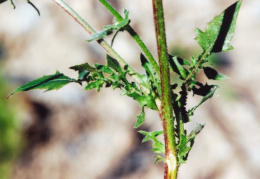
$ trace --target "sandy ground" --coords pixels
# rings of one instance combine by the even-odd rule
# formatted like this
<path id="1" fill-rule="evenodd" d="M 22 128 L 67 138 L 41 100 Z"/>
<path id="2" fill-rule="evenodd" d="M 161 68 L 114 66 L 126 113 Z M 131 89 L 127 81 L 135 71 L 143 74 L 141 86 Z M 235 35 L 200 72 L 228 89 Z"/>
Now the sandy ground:
<path id="1" fill-rule="evenodd" d="M 131 99 L 119 95 L 121 91 L 109 89 L 102 89 L 100 93 L 94 91 L 84 91 L 84 88 L 76 84 L 66 86 L 62 90 L 43 93 L 39 91 L 26 92 L 22 94 L 27 111 L 26 117 L 20 117 L 24 124 L 24 133 L 27 145 L 18 160 L 12 175 L 11 179 L 146 179 L 154 179 L 163 178 L 163 164 L 153 165 L 153 154 L 150 150 L 151 143 L 141 144 L 142 137 L 132 128 L 140 111 L 138 104 Z M 187 163 L 180 168 L 179 179 L 260 179 L 259 167 L 260 163 L 260 85 L 259 81 L 260 71 L 259 57 L 260 53 L 260 2 L 256 0 L 245 1 L 242 5 L 237 24 L 236 34 L 232 43 L 234 50 L 220 55 L 219 59 L 222 63 L 217 69 L 231 78 L 220 83 L 221 87 L 216 93 L 214 97 L 204 105 L 195 114 L 192 120 L 207 124 L 199 136 L 198 136 Z M 1 72 L 9 81 L 14 88 L 31 80 L 49 74 L 53 74 L 57 70 L 74 77 L 78 74 L 67 68 L 74 65 L 86 62 L 93 63 L 105 63 L 105 51 L 95 42 L 87 43 L 86 41 L 90 36 L 70 17 L 52 1 L 40 0 L 34 2 L 41 11 L 41 17 L 25 2 L 21 1 L 16 2 L 17 9 L 13 10 L 11 5 L 7 2 L 0 5 L 0 43 L 5 52 L 1 61 Z M 234 2 L 233 0 L 216 0 L 212 1 L 194 0 L 184 0 L 180 1 L 164 0 L 169 52 L 179 52 L 183 57 L 188 58 L 193 54 L 197 54 L 201 51 L 194 39 L 194 28 L 198 27 L 204 30 L 209 21 L 226 7 Z M 155 39 L 151 6 L 151 2 L 143 0 L 114 0 L 113 4 L 122 12 L 125 7 L 130 13 L 131 24 L 151 50 L 156 55 Z M 67 2 L 97 30 L 112 22 L 112 16 L 96 0 L 89 0 L 85 2 Z M 114 47 L 123 58 L 137 70 L 141 72 L 139 58 L 140 50 L 126 33 L 120 33 Z M 160 130 L 161 126 L 158 115 L 154 112 L 147 111 L 146 121 L 141 129 L 148 130 Z M 190 101 L 189 105 L 194 105 L 199 102 L 199 97 Z"/>

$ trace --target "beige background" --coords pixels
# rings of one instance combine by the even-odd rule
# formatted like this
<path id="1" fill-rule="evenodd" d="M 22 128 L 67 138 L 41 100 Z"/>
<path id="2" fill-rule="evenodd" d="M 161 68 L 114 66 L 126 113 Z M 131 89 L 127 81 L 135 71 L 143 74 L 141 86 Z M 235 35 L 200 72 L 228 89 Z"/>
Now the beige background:
<path id="1" fill-rule="evenodd" d="M 100 93 L 94 91 L 86 91 L 79 85 L 71 84 L 58 91 L 53 91 L 46 93 L 39 91 L 26 92 L 13 97 L 9 100 L 20 99 L 25 114 L 20 119 L 23 123 L 23 128 L 27 145 L 16 163 L 12 179 L 114 179 L 154 179 L 163 178 L 163 164 L 153 165 L 153 154 L 150 150 L 151 144 L 139 144 L 142 138 L 132 127 L 140 110 L 137 103 L 130 99 L 120 96 L 120 90 L 102 89 Z M 244 0 L 238 19 L 236 34 L 232 43 L 235 49 L 219 56 L 227 64 L 219 67 L 219 71 L 229 76 L 230 80 L 219 83 L 221 87 L 216 93 L 214 97 L 199 109 L 192 120 L 207 124 L 202 133 L 198 136 L 187 163 L 180 168 L 179 179 L 256 179 L 260 178 L 259 168 L 260 164 L 260 85 L 259 81 L 260 71 L 260 2 L 256 0 Z M 5 54 L 1 64 L 1 72 L 9 81 L 13 88 L 46 74 L 53 74 L 57 70 L 73 77 L 77 75 L 68 67 L 85 62 L 94 63 L 105 63 L 105 52 L 96 42 L 86 43 L 89 36 L 77 23 L 52 1 L 43 0 L 33 1 L 42 13 L 39 18 L 36 13 L 25 1 L 16 1 L 17 9 L 13 10 L 11 5 L 7 2 L 0 5 L 0 40 L 5 50 Z M 204 30 L 207 22 L 235 1 L 231 0 L 164 0 L 169 51 L 188 51 L 180 54 L 185 57 L 190 57 L 192 53 L 198 54 L 200 50 L 194 39 L 194 28 L 198 27 Z M 113 0 L 112 2 L 122 14 L 124 7 L 130 12 L 131 24 L 151 50 L 156 56 L 156 48 L 150 0 Z M 95 28 L 99 30 L 105 25 L 110 24 L 113 18 L 97 0 L 86 1 L 66 1 Z M 120 33 L 115 42 L 115 48 L 122 57 L 141 73 L 139 58 L 140 50 L 127 33 Z M 147 111 L 146 122 L 141 128 L 147 130 L 161 130 L 159 117 L 155 112 Z M 188 106 L 193 106 L 200 100 L 196 97 L 190 100 Z"/>

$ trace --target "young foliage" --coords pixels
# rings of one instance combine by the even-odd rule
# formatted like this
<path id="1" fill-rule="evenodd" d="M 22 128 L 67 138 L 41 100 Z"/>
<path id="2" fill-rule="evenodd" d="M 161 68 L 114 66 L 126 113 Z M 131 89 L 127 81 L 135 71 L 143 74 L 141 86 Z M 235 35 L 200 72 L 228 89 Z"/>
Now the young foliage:
<path id="1" fill-rule="evenodd" d="M 234 48 L 230 45 L 230 43 L 234 35 L 236 21 L 238 14 L 242 1 L 238 1 L 232 5 L 219 15 L 214 18 L 210 23 L 209 22 L 206 29 L 203 33 L 198 27 L 195 31 L 197 35 L 195 39 L 205 52 L 207 52 L 210 54 L 216 52 L 225 52 Z"/>
<path id="2" fill-rule="evenodd" d="M 91 36 L 89 40 L 87 41 L 90 42 L 94 40 L 98 40 L 103 38 L 113 33 L 113 31 L 118 31 L 116 32 L 123 31 L 124 31 L 126 26 L 130 23 L 130 21 L 128 17 L 129 13 L 126 9 L 124 10 L 125 18 L 121 20 L 118 19 L 114 19 L 114 24 L 105 26 L 104 29 L 98 32 Z M 113 40 L 112 41 L 113 43 Z"/>
<path id="3" fill-rule="evenodd" d="M 145 136 L 143 140 L 142 139 L 142 143 L 149 141 L 149 140 L 153 142 L 152 148 L 152 152 L 153 150 L 155 154 L 164 154 L 165 152 L 165 148 L 164 146 L 156 137 L 163 134 L 163 131 L 158 131 L 148 132 L 140 130 L 139 133 L 140 133 Z M 154 157 L 155 159 L 154 164 L 158 162 L 159 161 L 163 161 L 163 157 L 160 155 L 155 155 Z"/>
<path id="4" fill-rule="evenodd" d="M 120 58 L 112 58 L 116 56 L 119 57 L 113 49 L 106 44 L 108 53 L 106 57 L 106 65 L 97 64 L 91 65 L 87 63 L 70 67 L 78 73 L 78 79 L 73 79 L 68 77 L 57 71 L 55 75 L 48 75 L 32 81 L 14 90 L 8 97 L 18 92 L 39 89 L 52 90 L 59 89 L 69 83 L 74 82 L 85 86 L 85 90 L 90 90 L 95 89 L 99 91 L 104 87 L 110 87 L 121 90 L 121 95 L 125 95 L 132 98 L 139 103 L 142 110 L 133 128 L 139 128 L 145 121 L 145 109 L 150 109 L 158 111 L 162 120 L 164 131 L 155 131 L 149 132 L 140 130 L 139 132 L 145 136 L 142 142 L 153 141 L 152 149 L 156 155 L 155 163 L 159 161 L 164 161 L 168 165 L 170 160 L 176 161 L 171 165 L 176 167 L 172 170 L 177 172 L 176 168 L 187 161 L 189 153 L 195 141 L 195 138 L 203 128 L 204 124 L 197 124 L 190 134 L 187 134 L 184 124 L 191 121 L 191 117 L 198 107 L 213 96 L 218 86 L 216 85 L 198 81 L 196 75 L 201 69 L 209 80 L 219 80 L 228 79 L 228 77 L 219 73 L 214 69 L 205 64 L 212 53 L 225 52 L 233 48 L 230 43 L 234 35 L 235 27 L 238 14 L 242 1 L 238 1 L 229 7 L 223 12 L 208 23 L 205 32 L 197 28 L 195 31 L 196 35 L 195 39 L 201 47 L 203 51 L 198 57 L 192 57 L 189 61 L 176 56 L 173 56 L 167 53 L 166 39 L 163 28 L 164 24 L 161 4 L 160 0 L 153 1 L 155 6 L 154 10 L 156 31 L 157 37 L 159 56 L 163 62 L 160 61 L 160 80 L 158 67 L 151 54 L 142 43 L 133 30 L 129 25 L 130 21 L 127 10 L 124 11 L 125 18 L 122 18 L 118 12 L 105 0 L 99 0 L 115 17 L 114 24 L 105 26 L 103 30 L 93 34 L 88 41 L 96 40 L 100 43 L 104 37 L 112 33 L 126 30 L 132 35 L 134 39 L 139 39 L 138 43 L 147 56 L 141 54 L 140 58 L 145 74 L 140 74 L 133 70 L 125 61 Z M 188 96 L 191 94 L 201 96 L 201 101 L 195 106 L 187 111 Z M 54 0 L 62 3 L 62 8 L 69 9 L 67 12 L 79 21 L 86 24 L 84 20 L 79 16 L 61 0 Z M 180 81 L 168 85 L 169 69 L 179 77 Z M 156 137 L 164 133 L 166 145 L 161 142 Z M 171 155 L 175 159 L 167 159 Z M 90 28 L 87 24 L 84 28 Z M 165 159 L 161 155 L 165 153 Z M 90 32 L 95 32 L 92 28 Z M 133 80 L 128 80 L 131 76 Z M 174 116 L 171 115 L 173 110 Z M 172 172 L 169 176 L 173 176 Z"/>

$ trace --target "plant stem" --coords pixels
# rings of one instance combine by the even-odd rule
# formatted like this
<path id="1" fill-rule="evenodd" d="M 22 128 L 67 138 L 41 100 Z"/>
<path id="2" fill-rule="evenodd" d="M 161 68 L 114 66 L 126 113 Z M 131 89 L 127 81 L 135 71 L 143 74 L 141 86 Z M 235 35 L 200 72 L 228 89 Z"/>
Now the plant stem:
<path id="1" fill-rule="evenodd" d="M 137 43 L 142 50 L 146 57 L 149 61 L 155 70 L 158 75 L 160 74 L 159 67 L 157 63 L 152 55 L 144 43 L 138 35 L 130 25 L 129 24 L 126 28 L 126 29 L 133 38 Z M 116 19 L 120 21 L 124 19 L 123 18 L 110 3 L 105 0 L 99 0 L 110 12 Z"/>
<path id="2" fill-rule="evenodd" d="M 141 80 L 136 74 L 136 73 L 124 60 L 107 42 L 103 39 L 99 39 L 101 40 L 97 40 L 97 41 L 107 52 L 110 56 L 117 60 L 122 68 L 126 67 L 127 65 L 129 72 L 129 73 L 136 82 L 140 87 L 145 94 L 149 94 L 150 90 L 143 86 L 141 84 L 140 80 Z M 54 1 L 61 7 L 71 16 L 73 17 L 76 22 L 77 22 L 91 35 L 95 34 L 96 32 L 83 18 L 79 15 L 68 5 L 62 0 L 52 0 Z"/>
<path id="3" fill-rule="evenodd" d="M 204 59 L 207 58 L 210 54 L 210 50 L 212 50 L 212 46 L 208 48 L 207 51 L 203 52 L 203 53 L 199 58 L 199 59 L 197 63 L 193 68 L 191 72 L 189 74 L 185 80 L 186 81 L 185 84 L 186 88 L 189 86 L 186 86 L 190 83 L 189 82 L 191 79 L 196 70 L 200 67 L 199 66 Z"/>
<path id="4" fill-rule="evenodd" d="M 163 126 L 164 133 L 165 149 L 165 172 L 164 179 L 177 179 L 177 173 L 178 167 L 177 163 L 176 148 L 174 130 L 174 125 L 172 107 L 171 98 L 170 79 L 169 70 L 168 55 L 166 39 L 164 19 L 163 11 L 163 7 L 162 0 L 153 0 L 153 9 L 155 29 L 157 42 L 157 46 L 159 62 L 160 69 L 161 89 L 161 99 L 162 103 L 159 111 Z"/>

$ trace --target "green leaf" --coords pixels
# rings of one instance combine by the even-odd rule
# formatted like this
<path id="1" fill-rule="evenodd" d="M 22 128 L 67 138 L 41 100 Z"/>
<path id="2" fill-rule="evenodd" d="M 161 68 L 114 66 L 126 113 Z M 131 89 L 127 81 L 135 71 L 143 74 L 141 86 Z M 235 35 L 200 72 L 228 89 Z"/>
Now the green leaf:
<path id="1" fill-rule="evenodd" d="M 96 88 L 97 88 L 98 93 L 99 92 L 101 87 L 102 87 L 104 83 L 105 82 L 101 80 L 98 80 L 88 83 L 86 87 L 85 86 L 85 90 L 90 90 Z"/>
<path id="2" fill-rule="evenodd" d="M 170 60 L 170 64 L 172 71 L 173 71 L 179 75 L 180 75 L 181 79 L 186 79 L 188 72 L 182 65 L 184 64 L 184 60 L 175 56 L 169 56 L 171 57 Z"/>
<path id="3" fill-rule="evenodd" d="M 71 82 L 75 82 L 76 81 L 64 75 L 58 71 L 53 75 L 44 76 L 38 79 L 32 81 L 26 84 L 21 86 L 13 91 L 7 98 L 8 98 L 12 95 L 18 92 L 31 90 L 38 89 L 46 89 L 46 91 L 55 90 L 57 90 L 61 88 L 67 84 Z"/>
<path id="4" fill-rule="evenodd" d="M 165 162 L 165 160 L 162 156 L 158 155 L 156 155 L 152 158 L 155 158 L 154 164 L 156 164 L 158 162 Z"/>
<path id="5" fill-rule="evenodd" d="M 128 93 L 130 92 L 126 93 L 127 95 L 127 96 L 131 97 L 138 102 L 141 107 L 147 106 L 145 107 L 155 110 L 157 110 L 157 107 L 154 101 L 154 97 L 153 99 L 152 95 L 148 94 L 150 95 L 141 95 L 136 92 Z"/>
<path id="6" fill-rule="evenodd" d="M 194 111 L 203 103 L 207 100 L 211 98 L 214 94 L 216 90 L 218 87 L 217 85 L 207 85 L 206 83 L 206 85 L 201 88 L 207 87 L 205 88 L 207 88 L 207 92 L 202 99 L 199 104 L 188 111 L 188 115 L 190 116 L 193 115 Z"/>
<path id="7" fill-rule="evenodd" d="M 85 64 L 77 65 L 76 65 L 69 68 L 72 69 L 76 71 L 81 71 L 85 70 L 91 72 L 93 72 L 98 71 L 96 69 L 87 63 L 83 63 Z"/>
<path id="8" fill-rule="evenodd" d="M 108 55 L 106 55 L 107 61 L 107 63 L 108 67 L 112 68 L 114 70 L 119 73 L 122 73 L 123 71 L 123 70 L 117 60 L 116 60 L 110 56 Z"/>
<path id="9" fill-rule="evenodd" d="M 114 30 L 119 31 L 123 31 L 126 26 L 130 23 L 130 21 L 128 17 L 129 13 L 127 10 L 124 10 L 125 18 L 122 20 L 120 20 L 116 19 L 114 24 L 109 25 L 105 26 L 103 30 L 97 32 L 91 36 L 89 40 L 86 41 L 90 42 L 94 40 L 99 40 L 113 33 Z"/>
<path id="10" fill-rule="evenodd" d="M 219 15 L 214 18 L 211 22 L 209 22 L 206 28 L 205 32 L 204 32 L 197 28 L 195 31 L 196 33 L 196 37 L 195 39 L 202 48 L 204 51 L 208 51 L 209 55 L 210 54 L 214 52 L 225 52 L 232 49 L 232 47 L 230 43 L 234 35 L 235 28 L 236 24 L 236 21 L 238 14 L 242 1 L 238 1 L 232 5 Z"/>
<path id="11" fill-rule="evenodd" d="M 164 131 L 158 131 L 148 132 L 140 130 L 141 131 L 137 131 L 140 133 L 144 135 L 145 137 L 142 141 L 142 142 L 146 142 L 150 140 L 153 142 L 153 146 L 152 150 L 156 153 L 158 154 L 163 153 L 165 152 L 165 148 L 163 144 L 158 140 L 157 139 L 156 137 L 164 133 L 162 132 Z"/>
<path id="12" fill-rule="evenodd" d="M 109 35 L 113 32 L 113 28 L 106 28 L 104 29 L 100 31 L 99 31 L 91 36 L 87 41 L 90 42 L 94 40 L 99 40 Z"/>
<path id="13" fill-rule="evenodd" d="M 112 69 L 105 65 L 95 64 L 96 69 L 100 72 L 101 72 L 109 74 L 114 75 L 114 73 Z"/>
<path id="14" fill-rule="evenodd" d="M 124 10 L 125 18 L 124 19 L 120 21 L 121 20 L 116 20 L 115 24 L 115 28 L 116 30 L 120 30 L 126 26 L 130 23 L 130 21 L 128 17 L 129 15 L 129 10 L 128 12 L 125 8 Z"/>
<path id="15" fill-rule="evenodd" d="M 138 73 L 136 73 L 136 76 L 138 76 L 140 85 L 141 85 L 144 89 L 145 87 L 146 93 L 150 93 L 151 92 L 150 89 L 151 89 L 149 80 L 147 76 L 146 75 L 142 75 Z"/>
<path id="16" fill-rule="evenodd" d="M 141 114 L 137 116 L 137 121 L 135 125 L 134 124 L 134 128 L 137 128 L 143 124 L 145 120 L 145 116 L 144 107 L 142 107 L 142 109 Z"/>
<path id="17" fill-rule="evenodd" d="M 205 75 L 206 75 L 208 79 L 218 80 L 222 80 L 229 79 L 227 76 L 220 74 L 214 69 L 210 67 L 205 67 L 203 68 Z"/>
<path id="18" fill-rule="evenodd" d="M 188 154 L 191 149 L 191 147 L 189 146 L 187 146 L 189 142 L 187 136 L 186 136 L 182 134 L 180 135 L 179 144 L 177 145 L 178 151 L 178 163 L 181 164 L 186 162 L 188 155 Z"/>
<path id="19" fill-rule="evenodd" d="M 147 60 L 143 54 L 141 54 L 141 62 L 142 66 L 145 70 L 147 75 L 151 77 L 153 82 L 154 79 L 154 70 L 152 66 L 148 60 Z"/>

